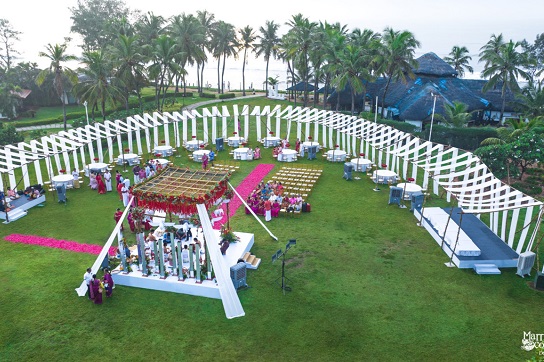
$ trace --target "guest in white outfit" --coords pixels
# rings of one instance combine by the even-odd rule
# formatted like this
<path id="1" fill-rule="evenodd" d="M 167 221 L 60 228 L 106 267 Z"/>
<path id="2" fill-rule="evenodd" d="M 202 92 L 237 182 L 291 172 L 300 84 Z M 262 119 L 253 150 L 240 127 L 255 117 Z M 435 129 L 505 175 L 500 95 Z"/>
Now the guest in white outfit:
<path id="1" fill-rule="evenodd" d="M 110 191 L 112 191 L 112 184 L 111 179 L 112 181 L 112 176 L 109 170 L 110 169 L 106 169 L 106 171 L 104 174 L 104 178 L 106 186 L 106 190 L 109 192 Z"/>

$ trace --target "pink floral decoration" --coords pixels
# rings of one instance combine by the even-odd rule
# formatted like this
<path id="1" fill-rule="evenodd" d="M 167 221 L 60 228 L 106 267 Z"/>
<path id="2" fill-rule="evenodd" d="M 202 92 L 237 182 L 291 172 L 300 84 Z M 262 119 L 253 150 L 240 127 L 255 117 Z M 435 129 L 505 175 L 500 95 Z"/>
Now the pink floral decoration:
<path id="1" fill-rule="evenodd" d="M 25 244 L 66 250 L 75 252 L 86 253 L 96 255 L 100 254 L 103 247 L 99 245 L 88 244 L 84 244 L 73 241 L 61 240 L 50 238 L 30 235 L 16 234 L 11 234 L 3 238 L 7 241 Z M 111 246 L 108 252 L 111 256 L 116 254 L 116 249 Z"/>

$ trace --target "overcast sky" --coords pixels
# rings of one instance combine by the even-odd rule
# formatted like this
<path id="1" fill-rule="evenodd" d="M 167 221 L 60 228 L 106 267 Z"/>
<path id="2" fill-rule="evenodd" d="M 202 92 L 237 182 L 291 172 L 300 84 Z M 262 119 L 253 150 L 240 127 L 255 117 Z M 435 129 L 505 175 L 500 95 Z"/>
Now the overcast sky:
<path id="1" fill-rule="evenodd" d="M 176 1 L 172 0 L 130 0 L 126 2 L 131 9 L 138 9 L 144 12 L 150 11 L 166 17 L 184 12 L 195 14 L 197 10 L 207 10 L 215 15 L 217 19 L 226 21 L 239 28 L 249 25 L 258 30 L 268 19 L 280 24 L 280 34 L 288 30 L 284 24 L 295 14 L 301 13 L 312 21 L 341 22 L 351 30 L 355 28 L 369 28 L 380 33 L 387 25 L 396 30 L 410 30 L 421 43 L 416 56 L 432 51 L 442 57 L 446 56 L 454 45 L 466 46 L 472 55 L 475 70 L 482 69 L 477 63 L 479 48 L 487 42 L 493 33 L 502 33 L 506 39 L 534 41 L 537 34 L 544 32 L 544 0 L 520 0 L 516 2 L 508 0 L 384 0 L 379 2 L 364 0 L 300 0 L 296 1 L 288 0 L 257 1 L 233 0 Z M 78 40 L 70 31 L 71 24 L 69 7 L 77 5 L 77 0 L 41 0 L 9 1 L 5 0 L 0 11 L 0 18 L 8 19 L 14 28 L 22 32 L 21 41 L 16 44 L 23 60 L 35 61 L 41 66 L 46 66 L 46 62 L 38 57 L 38 52 L 43 50 L 47 43 L 62 43 L 64 36 L 71 36 Z M 74 44 L 73 52 L 77 51 Z"/>

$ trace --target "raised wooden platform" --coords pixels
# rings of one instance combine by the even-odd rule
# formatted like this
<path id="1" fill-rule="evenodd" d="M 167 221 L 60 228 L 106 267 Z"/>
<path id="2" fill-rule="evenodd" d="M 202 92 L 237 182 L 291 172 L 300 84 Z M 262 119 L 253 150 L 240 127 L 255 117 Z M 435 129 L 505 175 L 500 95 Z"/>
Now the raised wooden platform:
<path id="1" fill-rule="evenodd" d="M 14 221 L 18 219 L 27 215 L 27 210 L 45 202 L 46 200 L 45 195 L 42 195 L 36 199 L 28 200 L 26 196 L 21 196 L 19 199 L 13 200 L 10 202 L 14 208 L 7 213 L 7 217 L 10 222 Z M 0 212 L 0 219 L 6 220 L 6 212 Z"/>
<path id="2" fill-rule="evenodd" d="M 218 286 L 213 280 L 203 280 L 201 284 L 196 283 L 196 278 L 188 278 L 184 281 L 179 281 L 177 276 L 170 276 L 161 280 L 159 275 L 143 276 L 141 271 L 135 271 L 125 274 L 117 268 L 112 273 L 113 278 L 115 283 L 119 285 L 155 290 L 200 296 L 217 299 L 221 299 Z M 249 233 L 234 232 L 241 239 L 235 243 L 231 243 L 223 257 L 226 265 L 230 267 L 237 264 L 238 260 L 243 258 L 246 253 L 250 252 L 254 242 L 254 235 Z M 199 229 L 198 238 L 202 241 L 202 235 Z M 218 235 L 220 231 L 215 231 Z"/>
<path id="3" fill-rule="evenodd" d="M 422 219 L 422 225 L 429 233 L 446 254 L 458 268 L 476 269 L 476 265 L 483 264 L 493 264 L 498 268 L 516 268 L 519 255 L 513 250 L 501 239 L 495 234 L 480 220 L 474 214 L 464 214 L 463 217 L 461 228 L 471 239 L 481 251 L 480 256 L 463 256 L 453 252 L 452 248 L 445 242 L 443 243 L 438 231 L 433 226 L 429 220 L 425 218 Z M 452 214 L 452 222 L 459 223 L 461 208 L 455 208 Z M 414 214 L 419 223 L 421 216 L 419 211 L 415 209 Z M 449 214 L 450 208 L 444 210 Z"/>

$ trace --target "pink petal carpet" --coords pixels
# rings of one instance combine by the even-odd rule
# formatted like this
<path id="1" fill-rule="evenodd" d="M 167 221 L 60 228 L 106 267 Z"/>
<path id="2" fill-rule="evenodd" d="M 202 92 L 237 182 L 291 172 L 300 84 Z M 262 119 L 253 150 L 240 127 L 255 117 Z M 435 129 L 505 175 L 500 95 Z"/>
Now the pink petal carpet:
<path id="1" fill-rule="evenodd" d="M 258 185 L 270 171 L 274 168 L 274 164 L 258 164 L 255 168 L 239 185 L 236 190 L 241 197 L 245 200 L 249 195 Z M 234 215 L 239 207 L 242 205 L 242 201 L 238 197 L 234 196 L 229 205 L 229 214 Z M 222 208 L 224 212 L 223 219 L 222 219 L 214 223 L 214 229 L 220 229 L 221 225 L 225 224 L 227 220 L 226 211 L 226 207 L 223 203 Z"/>
<path id="2" fill-rule="evenodd" d="M 44 237 L 30 235 L 16 234 L 11 234 L 3 238 L 7 241 L 15 243 L 20 243 L 24 244 L 35 245 L 52 248 L 67 250 L 75 252 L 86 253 L 96 255 L 100 254 L 102 247 L 101 245 L 85 244 L 79 243 L 74 241 L 60 240 Z M 109 255 L 116 255 L 116 249 L 112 246 L 109 251 Z"/>

